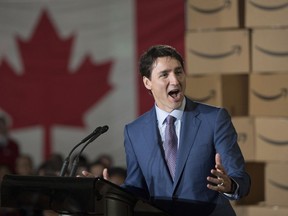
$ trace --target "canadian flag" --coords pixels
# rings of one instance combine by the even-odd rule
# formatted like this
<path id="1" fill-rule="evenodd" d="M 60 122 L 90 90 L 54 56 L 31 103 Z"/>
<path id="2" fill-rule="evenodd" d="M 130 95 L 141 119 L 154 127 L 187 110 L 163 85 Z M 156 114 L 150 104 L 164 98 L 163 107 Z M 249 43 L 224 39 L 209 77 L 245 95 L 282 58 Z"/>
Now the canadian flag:
<path id="1" fill-rule="evenodd" d="M 140 54 L 153 44 L 169 44 L 175 47 L 183 54 L 184 50 L 184 37 L 185 1 L 179 0 L 171 0 L 167 1 L 159 0 L 91 0 L 47 1 L 34 0 L 30 1 L 0 1 L 0 110 L 10 117 L 12 123 L 11 134 L 20 144 L 20 151 L 31 155 L 37 165 L 48 157 L 53 151 L 65 155 L 81 140 L 98 126 L 109 125 L 109 130 L 86 148 L 84 154 L 92 160 L 100 154 L 105 153 L 111 154 L 118 165 L 125 165 L 125 158 L 123 142 L 123 131 L 124 125 L 132 121 L 138 116 L 148 110 L 153 104 L 153 99 L 144 88 L 138 70 L 138 61 Z"/>

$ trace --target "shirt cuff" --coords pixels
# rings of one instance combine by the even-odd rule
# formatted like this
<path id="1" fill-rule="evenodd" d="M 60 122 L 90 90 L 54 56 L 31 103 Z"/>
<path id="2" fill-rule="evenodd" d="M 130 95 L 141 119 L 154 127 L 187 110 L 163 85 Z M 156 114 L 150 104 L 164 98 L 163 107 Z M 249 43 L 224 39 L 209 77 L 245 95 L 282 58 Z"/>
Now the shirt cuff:
<path id="1" fill-rule="evenodd" d="M 238 190 L 239 192 L 239 185 L 234 179 L 230 177 L 231 181 L 233 181 L 235 188 L 234 192 L 232 193 L 223 193 L 226 197 L 230 199 L 235 199 L 236 201 L 239 197 Z"/>

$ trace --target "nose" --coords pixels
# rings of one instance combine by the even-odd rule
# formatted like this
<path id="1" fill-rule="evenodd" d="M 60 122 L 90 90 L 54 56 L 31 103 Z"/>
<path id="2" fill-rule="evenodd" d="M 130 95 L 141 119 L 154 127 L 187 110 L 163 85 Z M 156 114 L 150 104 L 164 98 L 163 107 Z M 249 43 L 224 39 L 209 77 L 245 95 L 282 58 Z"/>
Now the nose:
<path id="1" fill-rule="evenodd" d="M 170 73 L 169 79 L 170 83 L 170 84 L 174 84 L 175 85 L 179 84 L 179 77 L 174 73 Z"/>

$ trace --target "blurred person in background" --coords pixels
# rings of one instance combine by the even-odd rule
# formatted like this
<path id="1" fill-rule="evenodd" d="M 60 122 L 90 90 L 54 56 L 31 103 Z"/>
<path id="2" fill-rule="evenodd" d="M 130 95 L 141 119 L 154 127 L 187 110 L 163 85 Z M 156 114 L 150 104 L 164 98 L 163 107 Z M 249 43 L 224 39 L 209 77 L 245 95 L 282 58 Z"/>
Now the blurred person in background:
<path id="1" fill-rule="evenodd" d="M 101 154 L 97 157 L 96 161 L 98 161 L 104 165 L 107 169 L 113 166 L 114 165 L 114 161 L 112 156 L 108 154 Z"/>
<path id="2" fill-rule="evenodd" d="M 83 154 L 79 156 L 79 160 L 77 170 L 75 175 L 78 176 L 76 175 L 81 175 L 82 171 L 88 171 L 89 169 L 89 161 L 88 157 L 84 154 Z M 73 166 L 73 163 L 77 156 L 77 154 L 76 154 L 71 161 L 71 164 L 69 165 Z"/>
<path id="3" fill-rule="evenodd" d="M 36 171 L 36 174 L 42 176 L 55 176 L 59 175 L 63 162 L 64 161 L 63 158 L 62 154 L 58 153 L 52 153 L 47 160 L 43 161 L 38 167 Z"/>
<path id="4" fill-rule="evenodd" d="M 41 176 L 58 176 L 60 172 L 59 169 L 58 164 L 53 161 L 48 160 L 43 162 L 37 167 L 36 174 L 36 175 Z"/>
<path id="5" fill-rule="evenodd" d="M 2 183 L 3 178 L 5 175 L 12 174 L 12 172 L 8 166 L 4 164 L 5 165 L 1 164 L 0 165 L 0 186 Z"/>
<path id="6" fill-rule="evenodd" d="M 31 156 L 27 154 L 21 154 L 16 160 L 15 170 L 15 174 L 22 175 L 34 175 L 35 173 L 33 160 Z"/>
<path id="7" fill-rule="evenodd" d="M 9 132 L 8 121 L 7 117 L 3 114 L 0 114 L 0 164 L 5 165 L 3 164 L 7 165 L 12 172 L 13 174 L 15 171 L 15 166 L 16 160 L 18 157 L 20 153 L 20 151 L 19 144 L 9 136 Z"/>
<path id="8" fill-rule="evenodd" d="M 100 162 L 100 161 L 97 160 L 95 161 L 90 164 L 89 165 L 89 172 L 93 174 L 96 177 L 102 177 L 102 174 L 105 167 L 106 169 L 105 165 Z"/>
<path id="9" fill-rule="evenodd" d="M 20 213 L 20 211 L 18 209 L 2 207 L 0 205 L 0 216 L 23 216 Z M 2 183 L 3 178 L 5 175 L 12 174 L 12 172 L 8 166 L 6 165 L 0 164 L 0 186 Z M 0 192 L 1 194 L 1 189 Z"/>
<path id="10" fill-rule="evenodd" d="M 55 152 L 53 153 L 49 156 L 48 161 L 53 162 L 51 163 L 55 164 L 55 168 L 59 170 L 61 170 L 62 165 L 64 161 L 63 157 L 64 156 L 60 153 Z"/>

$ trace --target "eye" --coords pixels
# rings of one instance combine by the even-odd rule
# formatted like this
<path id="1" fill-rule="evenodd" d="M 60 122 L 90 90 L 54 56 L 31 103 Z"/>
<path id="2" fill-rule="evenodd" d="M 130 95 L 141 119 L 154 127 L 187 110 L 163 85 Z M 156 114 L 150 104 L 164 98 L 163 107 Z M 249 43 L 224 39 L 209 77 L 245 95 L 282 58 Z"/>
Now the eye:
<path id="1" fill-rule="evenodd" d="M 182 69 L 179 69 L 175 70 L 175 72 L 176 75 L 180 75 L 184 72 L 183 71 Z"/>
<path id="2" fill-rule="evenodd" d="M 160 77 L 167 77 L 168 75 L 169 74 L 165 71 L 161 73 L 160 72 Z"/>

